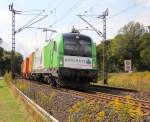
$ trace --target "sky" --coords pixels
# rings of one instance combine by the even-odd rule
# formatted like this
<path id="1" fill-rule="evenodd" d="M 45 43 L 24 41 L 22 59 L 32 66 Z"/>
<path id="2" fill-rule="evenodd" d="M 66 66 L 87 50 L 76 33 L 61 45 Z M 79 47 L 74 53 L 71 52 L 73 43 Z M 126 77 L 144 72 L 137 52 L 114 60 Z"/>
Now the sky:
<path id="1" fill-rule="evenodd" d="M 111 39 L 116 36 L 120 28 L 127 24 L 131 21 L 139 22 L 145 26 L 150 26 L 150 0 L 12 0 L 0 0 L 0 36 L 3 40 L 3 42 L 0 46 L 1 46 L 7 50 L 11 50 L 11 34 L 12 26 L 11 28 L 12 19 L 12 15 L 8 8 L 9 4 L 13 2 L 15 10 L 22 11 L 22 14 L 16 14 L 16 31 L 42 11 L 31 11 L 34 10 L 45 10 L 44 15 L 48 15 L 48 17 L 37 23 L 31 26 L 38 27 L 44 27 L 52 29 L 57 30 L 58 33 L 52 34 L 51 38 L 55 36 L 59 33 L 63 33 L 70 32 L 73 26 L 77 29 L 79 29 L 81 33 L 85 34 L 89 36 L 98 44 L 102 41 L 102 37 L 98 36 L 96 32 L 84 30 L 86 27 L 90 28 L 86 23 L 77 16 L 77 14 L 102 15 L 104 11 L 108 8 L 109 12 L 108 13 L 107 22 L 106 27 L 107 25 L 107 39 Z M 20 52 L 24 57 L 28 56 L 31 53 L 38 48 L 41 47 L 47 43 L 45 40 L 46 36 L 46 33 L 42 31 L 44 30 L 27 28 L 16 34 L 16 51 Z M 101 19 L 89 17 L 85 17 L 85 19 L 102 32 L 103 30 L 103 23 Z M 48 38 L 50 37 L 51 33 L 48 33 Z"/>

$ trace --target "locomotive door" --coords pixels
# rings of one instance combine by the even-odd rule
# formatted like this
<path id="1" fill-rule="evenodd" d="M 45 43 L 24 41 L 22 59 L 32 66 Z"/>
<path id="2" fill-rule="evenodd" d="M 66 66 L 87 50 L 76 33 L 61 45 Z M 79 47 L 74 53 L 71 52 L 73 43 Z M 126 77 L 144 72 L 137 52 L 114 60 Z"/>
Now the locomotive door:
<path id="1" fill-rule="evenodd" d="M 51 65 L 52 68 L 56 67 L 55 63 L 57 62 L 55 62 L 56 56 L 56 42 L 53 42 L 52 46 L 51 57 L 51 63 L 52 67 Z"/>

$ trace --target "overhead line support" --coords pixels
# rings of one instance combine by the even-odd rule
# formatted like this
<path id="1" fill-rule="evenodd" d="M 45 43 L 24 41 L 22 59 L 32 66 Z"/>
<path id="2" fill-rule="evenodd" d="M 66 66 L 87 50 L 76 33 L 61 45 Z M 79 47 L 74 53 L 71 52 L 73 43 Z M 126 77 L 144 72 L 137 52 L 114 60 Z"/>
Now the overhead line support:
<path id="1" fill-rule="evenodd" d="M 106 52 L 107 48 L 106 35 L 106 16 L 108 16 L 108 9 L 105 11 L 104 11 L 102 16 L 99 16 L 104 18 L 102 18 L 103 20 L 103 80 L 104 84 L 108 84 L 108 67 L 107 54 L 107 50 Z"/>
<path id="2" fill-rule="evenodd" d="M 15 76 L 13 75 L 15 72 L 14 64 L 15 60 L 15 32 L 16 34 L 15 29 L 15 16 L 17 11 L 15 10 L 14 10 L 13 6 L 13 2 L 10 6 L 9 4 L 9 11 L 13 12 L 12 13 L 12 44 L 11 57 L 11 68 L 12 76 Z"/>
<path id="3" fill-rule="evenodd" d="M 12 15 L 12 43 L 11 58 L 11 70 L 13 78 L 14 78 L 16 72 L 15 65 L 15 34 L 20 32 L 25 29 L 30 27 L 32 25 L 47 17 L 49 15 L 45 15 L 44 17 L 37 19 L 39 20 L 34 21 L 38 16 L 42 16 L 40 15 L 46 10 L 42 10 L 42 12 L 41 12 L 31 20 L 22 27 L 20 29 L 16 30 L 15 27 L 15 15 L 18 14 L 22 14 L 22 11 L 15 10 L 13 4 L 13 3 L 9 5 L 9 11 L 11 11 Z"/>
<path id="4" fill-rule="evenodd" d="M 103 13 L 102 15 L 77 15 L 77 16 L 89 25 L 99 36 L 103 37 L 103 80 L 104 84 L 108 84 L 108 73 L 107 69 L 108 71 L 107 56 L 106 51 L 107 47 L 106 36 L 106 18 L 108 15 L 108 9 L 106 9 Z M 82 17 L 87 17 L 98 18 L 103 20 L 103 32 L 102 32 L 97 29 L 91 24 L 86 20 Z"/>

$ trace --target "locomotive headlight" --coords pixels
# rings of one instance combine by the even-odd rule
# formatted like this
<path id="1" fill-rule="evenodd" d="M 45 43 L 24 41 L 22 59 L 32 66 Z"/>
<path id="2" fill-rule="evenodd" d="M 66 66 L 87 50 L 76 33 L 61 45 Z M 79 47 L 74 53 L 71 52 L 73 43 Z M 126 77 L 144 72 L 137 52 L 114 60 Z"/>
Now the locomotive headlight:
<path id="1" fill-rule="evenodd" d="M 97 67 L 96 60 L 94 58 L 92 61 L 92 67 L 95 69 Z"/>
<path id="2" fill-rule="evenodd" d="M 95 68 L 96 68 L 96 62 L 93 62 L 92 67 Z"/>
<path id="3" fill-rule="evenodd" d="M 63 63 L 63 59 L 60 59 L 60 65 L 64 64 Z"/>
<path id="4" fill-rule="evenodd" d="M 94 62 L 93 64 L 93 68 L 97 67 L 96 66 Z"/>

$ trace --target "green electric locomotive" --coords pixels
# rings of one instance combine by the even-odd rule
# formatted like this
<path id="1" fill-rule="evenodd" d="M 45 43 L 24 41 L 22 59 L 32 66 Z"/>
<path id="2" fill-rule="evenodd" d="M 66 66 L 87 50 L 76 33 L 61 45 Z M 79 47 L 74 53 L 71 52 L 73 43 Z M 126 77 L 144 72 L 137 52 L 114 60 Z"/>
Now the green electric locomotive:
<path id="1" fill-rule="evenodd" d="M 35 78 L 39 80 L 42 80 L 50 82 L 55 81 L 58 85 L 68 87 L 80 87 L 84 85 L 88 85 L 91 82 L 96 82 L 97 80 L 97 67 L 96 50 L 96 46 L 92 39 L 88 36 L 77 33 L 63 33 L 65 34 L 60 34 L 53 39 L 49 41 L 47 45 L 42 48 L 38 49 L 34 52 L 33 58 L 33 62 L 32 71 L 30 76 Z"/>

